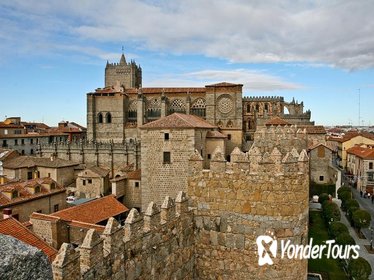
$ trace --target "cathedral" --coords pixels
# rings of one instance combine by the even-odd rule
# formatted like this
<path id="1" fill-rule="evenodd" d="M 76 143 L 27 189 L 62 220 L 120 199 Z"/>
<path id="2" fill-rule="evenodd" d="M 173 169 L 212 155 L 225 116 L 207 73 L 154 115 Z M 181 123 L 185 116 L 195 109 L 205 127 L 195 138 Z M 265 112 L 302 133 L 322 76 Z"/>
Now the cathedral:
<path id="1" fill-rule="evenodd" d="M 105 70 L 105 87 L 97 89 L 93 92 L 87 94 L 87 138 L 94 141 L 120 143 L 130 139 L 140 139 L 140 133 L 139 128 L 143 125 L 176 112 L 201 117 L 211 124 L 218 127 L 222 133 L 229 137 L 226 154 L 230 154 L 234 146 L 243 147 L 244 143 L 252 141 L 254 133 L 258 125 L 266 125 L 266 122 L 275 117 L 280 117 L 290 124 L 313 125 L 314 123 L 310 121 L 311 115 L 310 111 L 304 112 L 303 102 L 285 102 L 283 97 L 243 97 L 243 85 L 223 82 L 202 87 L 189 87 L 161 88 L 142 87 L 142 69 L 133 61 L 127 63 L 123 53 L 118 63 L 107 63 Z"/>

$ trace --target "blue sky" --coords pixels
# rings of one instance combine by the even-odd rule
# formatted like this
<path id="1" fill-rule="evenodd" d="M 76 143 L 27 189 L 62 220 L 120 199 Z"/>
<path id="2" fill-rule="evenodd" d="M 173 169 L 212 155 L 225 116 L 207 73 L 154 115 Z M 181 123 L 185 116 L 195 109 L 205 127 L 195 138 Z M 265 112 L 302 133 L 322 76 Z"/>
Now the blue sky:
<path id="1" fill-rule="evenodd" d="M 42 1 L 9 1 L 5 0 L 0 2 L 0 120 L 7 116 L 20 116 L 27 121 L 43 121 L 52 126 L 63 120 L 70 120 L 86 125 L 86 93 L 103 86 L 105 61 L 118 62 L 124 45 L 127 60 L 134 59 L 143 68 L 143 86 L 203 86 L 210 83 L 224 81 L 244 84 L 244 95 L 284 96 L 289 102 L 293 98 L 304 102 L 305 108 L 312 110 L 312 119 L 319 124 L 358 124 L 358 93 L 360 88 L 361 110 L 361 124 L 374 126 L 374 21 L 372 17 L 374 1 L 200 1 L 196 0 L 154 1 Z"/>

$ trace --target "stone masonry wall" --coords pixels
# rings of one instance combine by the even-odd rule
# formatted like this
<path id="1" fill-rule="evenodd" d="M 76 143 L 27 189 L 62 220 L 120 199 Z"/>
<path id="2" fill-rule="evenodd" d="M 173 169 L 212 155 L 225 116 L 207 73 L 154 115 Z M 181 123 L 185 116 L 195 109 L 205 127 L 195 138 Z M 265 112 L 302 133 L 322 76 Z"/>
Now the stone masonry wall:
<path id="1" fill-rule="evenodd" d="M 259 148 L 253 146 L 247 154 L 242 153 L 237 147 L 231 154 L 231 163 L 226 163 L 222 151 L 217 150 L 213 156 L 209 170 L 203 170 L 197 156 L 193 156 L 191 163 L 188 191 L 190 203 L 195 209 L 195 255 L 196 260 L 195 269 L 197 279 L 265 279 L 306 279 L 307 273 L 307 260 L 294 260 L 274 258 L 274 265 L 259 266 L 256 239 L 259 235 L 274 235 L 278 242 L 283 239 L 290 240 L 294 244 L 305 244 L 307 240 L 308 208 L 308 159 L 304 149 L 300 154 L 294 149 L 283 156 L 276 147 L 271 153 L 261 153 Z"/>
<path id="2" fill-rule="evenodd" d="M 178 279 L 193 279 L 195 258 L 194 253 L 194 241 L 193 212 L 188 210 L 188 203 L 185 193 L 180 192 L 175 200 L 167 196 L 160 208 L 152 201 L 142 216 L 135 208 L 131 210 L 122 228 L 115 219 L 110 218 L 101 237 L 92 229 L 88 231 L 82 245 L 75 249 L 71 244 L 63 243 L 52 265 L 55 280 L 67 279 L 71 280 L 80 279 Z"/>

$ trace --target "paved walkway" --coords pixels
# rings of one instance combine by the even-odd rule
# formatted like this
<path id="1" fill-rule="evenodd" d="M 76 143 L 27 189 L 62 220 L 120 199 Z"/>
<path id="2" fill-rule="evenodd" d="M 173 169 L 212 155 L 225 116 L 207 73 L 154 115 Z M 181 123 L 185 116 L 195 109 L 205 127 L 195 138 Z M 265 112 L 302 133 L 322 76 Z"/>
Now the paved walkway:
<path id="1" fill-rule="evenodd" d="M 341 200 L 337 199 L 333 199 L 333 201 L 337 204 L 338 204 L 341 214 L 341 222 L 347 226 L 349 231 L 349 233 L 354 239 L 357 245 L 360 245 L 359 256 L 362 257 L 367 260 L 370 264 L 372 268 L 372 273 L 369 279 L 374 280 L 374 254 L 369 254 L 364 246 L 366 245 L 370 245 L 369 239 L 360 239 L 357 235 L 355 231 L 351 226 L 345 215 L 342 211 L 340 207 L 341 203 Z M 359 193 L 358 196 L 360 196 Z"/>

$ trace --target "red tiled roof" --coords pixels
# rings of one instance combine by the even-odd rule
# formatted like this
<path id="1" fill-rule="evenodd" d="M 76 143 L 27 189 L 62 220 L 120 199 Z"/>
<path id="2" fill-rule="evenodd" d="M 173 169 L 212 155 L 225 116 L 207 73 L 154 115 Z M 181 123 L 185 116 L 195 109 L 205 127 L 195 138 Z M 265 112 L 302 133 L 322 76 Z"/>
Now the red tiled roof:
<path id="1" fill-rule="evenodd" d="M 137 170 L 128 172 L 127 175 L 127 179 L 137 180 L 141 180 L 141 169 L 139 169 Z"/>
<path id="2" fill-rule="evenodd" d="M 207 87 L 228 87 L 243 86 L 242 84 L 237 84 L 225 82 L 221 82 L 219 83 L 208 85 L 205 86 Z"/>
<path id="3" fill-rule="evenodd" d="M 206 138 L 223 138 L 223 139 L 227 138 L 227 135 L 223 134 L 218 131 L 208 131 L 206 135 Z"/>
<path id="4" fill-rule="evenodd" d="M 58 158 L 54 158 L 52 161 L 51 158 L 45 158 L 30 156 L 19 156 L 4 162 L 3 167 L 9 169 L 30 168 L 30 167 L 39 166 L 45 167 L 56 168 L 74 166 L 78 165 L 79 163 L 74 162 Z"/>
<path id="5" fill-rule="evenodd" d="M 324 126 L 320 125 L 307 125 L 305 126 L 301 125 L 296 126 L 301 129 L 303 129 L 305 128 L 307 132 L 307 134 L 326 134 L 326 130 L 325 130 Z"/>
<path id="6" fill-rule="evenodd" d="M 8 218 L 6 219 L 0 220 L 0 233 L 3 234 L 9 235 L 25 243 L 35 247 L 39 249 L 45 253 L 48 257 L 51 262 L 52 262 L 56 255 L 58 251 L 49 245 L 19 222 L 13 218 Z"/>
<path id="7" fill-rule="evenodd" d="M 341 137 L 334 137 L 332 136 L 328 137 L 328 139 L 329 141 L 344 142 L 348 141 L 355 137 L 360 136 L 373 140 L 374 140 L 374 134 L 365 131 L 363 132 L 354 131 L 350 131 Z"/>
<path id="8" fill-rule="evenodd" d="M 196 116 L 192 115 L 188 115 L 180 113 L 173 113 L 173 114 L 166 116 L 152 122 L 146 124 L 140 127 L 145 129 L 152 128 L 217 128 L 206 121 Z"/>
<path id="9" fill-rule="evenodd" d="M 59 185 L 52 179 L 47 177 L 48 178 L 41 178 L 33 179 L 25 181 L 11 182 L 1 185 L 0 186 L 0 207 L 28 200 L 55 194 L 56 193 L 60 193 L 66 191 L 63 187 Z M 11 192 L 15 190 L 18 192 L 18 196 L 16 198 L 10 199 L 3 193 L 7 192 Z M 56 188 L 50 191 L 41 184 L 50 184 L 55 183 Z M 26 188 L 35 188 L 36 186 L 40 186 L 40 192 L 33 194 Z"/>
<path id="10" fill-rule="evenodd" d="M 273 117 L 273 118 L 266 122 L 265 124 L 266 126 L 275 125 L 289 125 L 290 123 L 279 117 Z"/>
<path id="11" fill-rule="evenodd" d="M 58 217 L 64 220 L 69 221 L 76 221 L 95 224 L 110 218 L 116 216 L 129 210 L 127 207 L 122 204 L 116 199 L 114 195 L 110 195 L 91 201 L 72 207 L 51 214 L 51 216 Z"/>
<path id="12" fill-rule="evenodd" d="M 164 93 L 166 94 L 171 93 L 175 94 L 176 93 L 185 93 L 183 94 L 192 93 L 205 93 L 207 88 L 203 87 L 189 87 L 172 88 L 174 87 L 168 88 L 155 88 L 157 87 L 151 88 L 152 87 L 148 88 L 141 88 L 140 91 L 145 94 L 160 94 Z M 137 94 L 139 91 L 139 89 L 134 88 L 129 88 L 124 91 L 128 94 Z"/>
<path id="13" fill-rule="evenodd" d="M 363 159 L 368 160 L 374 160 L 374 149 L 372 148 L 368 148 L 357 146 L 356 146 L 349 148 L 347 151 L 347 153 L 352 154 Z"/>

